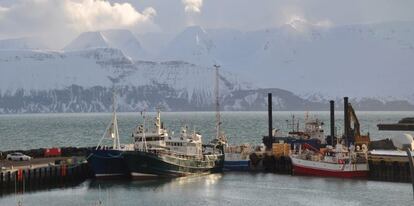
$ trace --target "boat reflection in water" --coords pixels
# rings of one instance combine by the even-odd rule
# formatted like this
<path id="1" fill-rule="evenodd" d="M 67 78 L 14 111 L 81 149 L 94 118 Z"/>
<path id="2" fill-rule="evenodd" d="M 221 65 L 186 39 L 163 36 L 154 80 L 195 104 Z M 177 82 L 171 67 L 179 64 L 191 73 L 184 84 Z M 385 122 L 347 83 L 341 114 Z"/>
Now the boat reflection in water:
<path id="1" fill-rule="evenodd" d="M 200 175 L 190 176 L 175 178 L 171 178 L 151 179 L 143 181 L 131 181 L 127 179 L 104 179 L 106 180 L 98 179 L 94 179 L 89 182 L 87 186 L 89 190 L 96 190 L 100 189 L 105 190 L 115 190 L 123 188 L 131 188 L 129 189 L 138 188 L 144 189 L 147 188 L 151 188 L 151 190 L 157 190 L 157 188 L 168 188 L 173 190 L 181 187 L 187 185 L 196 184 L 200 184 L 206 186 L 211 186 L 217 184 L 219 180 L 223 178 L 223 175 L 220 173 L 214 173 L 216 174 Z"/>

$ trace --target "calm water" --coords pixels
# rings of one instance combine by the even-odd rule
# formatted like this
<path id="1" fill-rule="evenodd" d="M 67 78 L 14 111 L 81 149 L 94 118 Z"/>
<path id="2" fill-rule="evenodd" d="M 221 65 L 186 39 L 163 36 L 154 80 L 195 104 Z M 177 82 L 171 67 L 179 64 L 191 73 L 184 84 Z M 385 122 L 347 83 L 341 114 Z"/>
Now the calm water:
<path id="1" fill-rule="evenodd" d="M 414 204 L 410 184 L 376 182 L 357 180 L 342 180 L 327 178 L 304 177 L 270 174 L 226 173 L 228 174 L 216 174 L 198 177 L 191 177 L 168 180 L 150 181 L 130 181 L 126 182 L 102 181 L 93 182 L 87 181 L 76 187 L 70 188 L 36 192 L 23 195 L 7 196 L 0 199 L 0 205 L 9 206 L 17 205 L 16 202 L 20 200 L 26 205 L 45 206 L 43 205 L 78 206 L 93 205 L 100 199 L 105 206 L 160 205 L 170 205 L 174 206 L 187 205 L 201 206 L 206 205 L 233 205 L 237 206 L 244 205 L 260 206 L 264 205 L 297 206 L 340 206 L 344 205 L 351 206 L 367 206 L 390 205 L 401 206 Z"/>
<path id="2" fill-rule="evenodd" d="M 104 205 L 299 205 L 414 205 L 411 184 L 399 183 L 376 182 L 361 180 L 348 180 L 268 174 L 228 173 L 204 176 L 144 182 L 136 181 L 87 181 L 76 187 L 35 192 L 17 196 L 11 195 L 0 197 L 0 206 L 17 205 L 18 200 L 23 201 L 24 205 L 32 205 L 36 206 L 45 205 L 93 205 L 99 200 L 103 201 Z M 0 150 L 23 149 L 45 147 L 68 146 L 95 146 L 111 118 L 110 114 L 34 114 L 32 115 L 0 115 Z M 241 143 L 248 142 L 256 144 L 261 142 L 261 136 L 267 133 L 267 112 L 224 112 L 222 116 L 223 122 L 223 128 L 232 143 Z M 214 113 L 204 112 L 196 113 L 163 113 L 162 118 L 168 128 L 172 131 L 178 132 L 181 126 L 186 124 L 191 128 L 201 132 L 207 141 L 214 133 Z M 363 132 L 370 132 L 373 139 L 379 139 L 392 135 L 401 135 L 401 133 L 378 132 L 376 124 L 383 122 L 395 122 L 406 116 L 414 116 L 414 112 L 358 112 Z M 121 113 L 118 118 L 121 138 L 124 143 L 130 142 L 130 133 L 137 123 L 142 121 L 138 113 Z M 285 121 L 293 114 L 303 122 L 305 112 L 274 112 L 274 127 L 280 128 L 285 131 L 289 130 Z M 325 131 L 329 132 L 329 112 L 313 112 L 309 115 L 315 115 L 326 124 Z M 342 114 L 337 112 L 337 131 L 341 132 Z"/>
<path id="3" fill-rule="evenodd" d="M 103 114 L 89 113 L 87 114 L 41 114 L 19 115 L 0 115 L 0 151 L 16 149 L 23 149 L 47 147 L 70 146 L 95 146 L 101 137 L 105 129 L 111 118 L 111 114 Z M 267 112 L 222 112 L 222 128 L 229 138 L 230 143 L 243 143 L 248 142 L 256 144 L 261 143 L 261 136 L 267 134 Z M 206 142 L 215 134 L 215 114 L 211 112 L 189 112 L 181 113 L 167 112 L 162 114 L 162 120 L 170 131 L 178 132 L 183 125 L 187 125 L 192 130 L 194 129 L 202 133 Z M 382 122 L 396 122 L 404 117 L 410 116 L 414 116 L 414 112 L 358 112 L 362 133 L 370 132 L 372 139 L 379 139 L 387 137 L 391 135 L 402 135 L 399 133 L 391 132 L 378 132 L 376 125 Z M 118 116 L 121 142 L 126 143 L 132 142 L 130 136 L 133 129 L 138 123 L 142 122 L 142 117 L 137 113 L 120 113 Z M 303 124 L 305 112 L 274 112 L 273 120 L 274 120 L 273 126 L 284 131 L 290 130 L 287 125 L 286 120 L 292 119 L 292 114 Z M 311 112 L 308 116 L 315 116 L 325 123 L 325 132 L 329 134 L 329 112 Z M 336 125 L 338 133 L 342 133 L 342 124 L 343 116 L 341 112 L 337 112 L 336 116 L 337 120 Z M 147 113 L 149 124 L 155 113 Z"/>

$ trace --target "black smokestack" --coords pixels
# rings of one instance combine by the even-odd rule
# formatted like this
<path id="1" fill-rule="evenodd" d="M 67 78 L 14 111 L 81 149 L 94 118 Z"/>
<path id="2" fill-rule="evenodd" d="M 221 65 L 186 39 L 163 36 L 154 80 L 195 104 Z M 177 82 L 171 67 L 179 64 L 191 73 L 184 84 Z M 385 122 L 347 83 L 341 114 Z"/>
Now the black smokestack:
<path id="1" fill-rule="evenodd" d="M 349 114 L 348 107 L 349 103 L 348 102 L 348 97 L 344 97 L 344 131 L 345 145 L 348 146 L 349 140 L 349 126 L 350 128 L 349 121 L 349 117 L 348 112 Z"/>
<path id="2" fill-rule="evenodd" d="M 331 143 L 332 147 L 334 144 L 335 128 L 335 104 L 333 100 L 331 100 L 330 103 L 330 129 Z"/>
<path id="3" fill-rule="evenodd" d="M 273 130 L 272 123 L 272 93 L 268 93 L 268 128 L 269 126 L 268 131 L 269 142 L 270 141 L 272 140 L 273 133 L 272 135 L 272 128 Z"/>

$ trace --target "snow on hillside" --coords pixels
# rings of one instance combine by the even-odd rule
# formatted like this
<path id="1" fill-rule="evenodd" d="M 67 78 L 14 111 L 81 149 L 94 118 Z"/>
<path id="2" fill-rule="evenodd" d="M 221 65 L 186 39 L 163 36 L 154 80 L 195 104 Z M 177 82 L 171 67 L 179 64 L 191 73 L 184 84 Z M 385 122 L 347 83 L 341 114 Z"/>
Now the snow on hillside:
<path id="1" fill-rule="evenodd" d="M 20 89 L 27 91 L 34 90 L 39 90 L 60 89 L 73 84 L 89 87 L 97 85 L 110 86 L 112 82 L 106 77 L 112 74 L 110 71 L 101 69 L 93 58 L 99 58 L 99 52 L 105 53 L 105 50 L 101 50 L 91 55 L 91 58 L 87 58 L 89 52 L 75 53 L 49 52 L 43 51 L 0 51 L 0 66 L 2 74 L 0 77 L 0 89 L 2 93 L 9 92 L 13 93 Z"/>
<path id="2" fill-rule="evenodd" d="M 74 50 L 95 49 L 93 48 L 105 48 L 110 47 L 110 45 L 107 38 L 99 31 L 95 32 L 85 32 L 81 34 L 68 45 L 63 49 L 67 51 Z"/>
<path id="3" fill-rule="evenodd" d="M 0 90 L 4 93 L 13 93 L 20 89 L 27 91 L 36 90 L 42 90 L 61 89 L 69 86 L 73 84 L 87 88 L 95 86 L 112 87 L 113 84 L 120 86 L 138 86 L 155 84 L 164 84 L 177 90 L 182 91 L 189 95 L 190 97 L 194 94 L 201 95 L 211 95 L 214 87 L 214 70 L 211 68 L 206 68 L 180 61 L 162 62 L 136 61 L 132 60 L 117 49 L 101 48 L 95 49 L 66 52 L 22 51 L 0 51 L 0 68 L 2 68 L 2 74 L 0 77 Z M 237 76 L 227 72 L 221 72 L 221 86 L 222 92 L 227 93 L 230 91 L 241 89 L 252 89 L 251 85 L 240 80 Z"/>
<path id="4" fill-rule="evenodd" d="M 347 95 L 360 98 L 373 96 L 383 98 L 412 99 L 413 93 L 409 86 L 412 81 L 414 61 L 414 22 L 390 22 L 391 23 L 355 25 L 332 27 L 319 27 L 311 25 L 286 25 L 278 28 L 266 29 L 255 31 L 243 32 L 231 29 L 203 29 L 199 27 L 190 27 L 180 33 L 160 55 L 159 59 L 175 57 L 173 58 L 201 65 L 211 65 L 211 62 L 218 62 L 229 71 L 245 77 L 249 77 L 249 81 L 255 82 L 261 87 L 273 87 L 286 89 L 301 94 L 321 93 L 331 97 L 337 97 Z"/>
<path id="5" fill-rule="evenodd" d="M 6 39 L 0 40 L 0 50 L 27 50 L 36 49 L 38 50 L 43 49 L 47 49 L 47 46 L 43 44 L 42 44 L 40 40 L 35 38 L 16 38 L 12 39 Z"/>
<path id="6" fill-rule="evenodd" d="M 208 33 L 204 29 L 199 26 L 192 26 L 187 28 L 182 32 L 175 37 L 168 45 L 166 49 L 160 54 L 160 59 L 173 60 L 181 60 L 185 61 L 190 60 L 189 62 L 204 66 L 216 64 L 217 62 L 212 52 L 215 48 L 215 45 Z"/>
<path id="7" fill-rule="evenodd" d="M 99 48 L 114 48 L 119 49 L 126 55 L 132 58 L 137 59 L 144 59 L 148 58 L 148 54 L 144 51 L 139 42 L 133 34 L 128 30 L 107 30 L 103 31 L 87 32 L 81 34 L 64 48 L 63 50 L 68 51 L 81 50 Z"/>
<path id="8" fill-rule="evenodd" d="M 140 84 L 145 85 L 149 85 L 154 82 L 158 84 L 164 84 L 169 86 L 188 95 L 188 98 L 193 98 L 195 94 L 200 102 L 209 102 L 213 100 L 215 76 L 215 73 L 213 68 L 202 67 L 182 61 L 169 61 L 167 62 L 138 62 L 135 64 L 137 68 L 136 72 L 128 74 L 123 80 L 121 84 L 126 84 L 135 85 Z M 239 78 L 238 76 L 228 72 L 222 71 L 220 73 L 220 91 L 222 95 L 227 95 L 233 91 L 251 89 L 256 89 L 253 85 Z"/>
<path id="9" fill-rule="evenodd" d="M 96 48 L 92 49 L 61 52 L 52 51 L 8 50 L 0 51 L 0 66 L 1 70 L 0 81 L 0 113 L 53 112 L 93 112 L 106 111 L 110 110 L 112 87 L 116 87 L 119 94 L 118 105 L 121 111 L 138 111 L 144 109 L 151 109 L 160 104 L 167 110 L 211 110 L 214 100 L 213 96 L 215 75 L 214 68 L 203 67 L 181 61 L 154 62 L 150 61 L 134 61 L 120 50 L 111 48 Z M 220 94 L 231 103 L 232 92 L 256 89 L 252 85 L 241 80 L 238 76 L 228 72 L 220 71 Z"/>
<path id="10" fill-rule="evenodd" d="M 259 88 L 280 88 L 286 90 L 273 90 L 280 94 L 280 109 L 295 109 L 311 104 L 310 108 L 321 109 L 320 104 L 315 105 L 311 102 L 325 102 L 329 99 L 340 100 L 342 96 L 348 96 L 361 103 L 361 109 L 375 109 L 400 108 L 409 110 L 412 106 L 399 100 L 414 102 L 414 94 L 410 88 L 414 71 L 414 22 L 396 22 L 377 24 L 355 25 L 325 28 L 309 25 L 303 22 L 298 25 L 287 25 L 275 28 L 244 32 L 233 29 L 205 29 L 198 26 L 188 27 L 164 46 L 165 42 L 156 38 L 166 38 L 165 35 L 152 35 L 151 41 L 143 45 L 150 47 L 152 42 L 159 42 L 157 57 L 148 55 L 134 35 L 127 30 L 110 30 L 84 33 L 67 45 L 63 51 L 34 50 L 34 46 L 25 46 L 25 40 L 0 40 L 0 94 L 16 94 L 23 91 L 25 95 L 31 95 L 31 91 L 40 91 L 63 90 L 66 95 L 76 85 L 83 89 L 80 95 L 88 96 L 90 91 L 105 96 L 108 89 L 115 85 L 122 88 L 122 92 L 126 92 L 124 105 L 129 105 L 126 111 L 134 111 L 139 107 L 164 100 L 158 98 L 168 99 L 166 104 L 186 107 L 211 104 L 213 99 L 214 71 L 211 66 L 218 62 L 222 67 L 220 87 L 221 93 L 226 99 L 226 109 L 261 108 L 264 103 Z M 72 107 L 56 103 L 49 111 L 102 111 L 106 108 L 92 103 L 78 103 Z M 27 110 L 27 104 L 24 110 L 10 107 L 8 111 L 40 111 L 38 107 Z M 145 100 L 132 97 L 151 91 Z M 40 97 L 32 95 L 33 101 Z M 103 87 L 100 89 L 90 89 L 95 87 Z"/>

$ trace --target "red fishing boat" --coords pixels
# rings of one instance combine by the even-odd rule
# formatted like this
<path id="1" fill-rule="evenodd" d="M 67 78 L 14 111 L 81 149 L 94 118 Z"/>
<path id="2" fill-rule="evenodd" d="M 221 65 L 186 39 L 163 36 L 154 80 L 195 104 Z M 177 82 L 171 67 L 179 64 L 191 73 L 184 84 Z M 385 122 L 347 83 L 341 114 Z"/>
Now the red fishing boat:
<path id="1" fill-rule="evenodd" d="M 336 148 L 328 148 L 322 152 L 311 149 L 309 145 L 304 145 L 305 149 L 303 152 L 301 147 L 296 154 L 292 154 L 291 157 L 293 167 L 293 171 L 295 175 L 308 175 L 329 177 L 350 178 L 364 178 L 368 176 L 369 169 L 366 157 L 366 148 L 360 150 L 358 147 L 356 151 L 353 149 L 348 149 L 338 144 Z"/>

